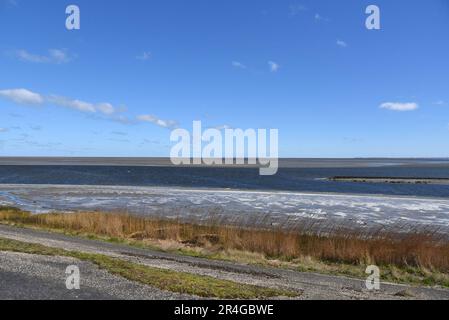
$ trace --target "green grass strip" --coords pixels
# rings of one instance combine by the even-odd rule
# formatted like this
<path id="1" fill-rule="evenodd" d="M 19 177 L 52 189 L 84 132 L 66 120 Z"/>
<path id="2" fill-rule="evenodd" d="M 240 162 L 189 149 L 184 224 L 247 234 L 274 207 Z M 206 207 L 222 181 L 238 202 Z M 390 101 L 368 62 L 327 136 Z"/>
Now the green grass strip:
<path id="1" fill-rule="evenodd" d="M 201 297 L 227 299 L 262 299 L 282 296 L 287 297 L 294 297 L 299 295 L 299 293 L 287 290 L 280 290 L 251 285 L 237 283 L 232 281 L 222 280 L 207 276 L 204 276 L 145 266 L 127 261 L 99 254 L 85 253 L 74 251 L 68 251 L 61 249 L 48 247 L 43 245 L 27 243 L 19 241 L 0 238 L 0 251 L 16 252 L 50 256 L 61 256 L 70 257 L 85 261 L 89 261 L 113 274 L 121 276 L 129 280 L 137 282 L 164 290 L 179 293 L 193 295 Z"/>

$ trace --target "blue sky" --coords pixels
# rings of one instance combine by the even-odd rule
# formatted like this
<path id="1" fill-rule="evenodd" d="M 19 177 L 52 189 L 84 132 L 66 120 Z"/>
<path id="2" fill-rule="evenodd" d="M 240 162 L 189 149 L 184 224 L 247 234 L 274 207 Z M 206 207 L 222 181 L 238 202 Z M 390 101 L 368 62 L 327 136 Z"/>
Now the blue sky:
<path id="1" fill-rule="evenodd" d="M 304 1 L 258 0 L 208 0 L 132 1 L 79 0 L 69 1 L 39 0 L 0 0 L 0 156 L 170 156 L 169 130 L 175 126 L 190 129 L 194 120 L 201 120 L 204 127 L 279 128 L 279 153 L 284 157 L 449 157 L 449 0 Z M 81 11 L 81 29 L 70 31 L 65 28 L 65 8 L 70 4 L 77 4 Z M 371 4 L 379 6 L 381 13 L 381 30 L 367 30 L 365 8 Z"/>

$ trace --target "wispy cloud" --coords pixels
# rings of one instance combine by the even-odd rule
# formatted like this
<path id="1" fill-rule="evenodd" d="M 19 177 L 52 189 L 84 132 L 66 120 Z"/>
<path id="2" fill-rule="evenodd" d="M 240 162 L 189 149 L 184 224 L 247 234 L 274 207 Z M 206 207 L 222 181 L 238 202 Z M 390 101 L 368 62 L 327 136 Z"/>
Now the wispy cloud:
<path id="1" fill-rule="evenodd" d="M 136 121 L 131 120 L 128 116 L 121 114 L 115 114 L 108 117 L 108 119 L 112 121 L 120 123 L 126 125 L 132 124 Z"/>
<path id="2" fill-rule="evenodd" d="M 419 105 L 416 103 L 412 102 L 408 103 L 394 102 L 385 102 L 380 105 L 380 108 L 389 110 L 402 112 L 407 111 L 413 111 L 419 108 Z"/>
<path id="3" fill-rule="evenodd" d="M 48 97 L 48 101 L 53 104 L 60 106 L 78 110 L 78 111 L 85 112 L 89 112 L 93 113 L 97 111 L 96 110 L 95 106 L 91 103 L 75 99 L 70 99 L 65 97 L 54 95 L 52 95 Z"/>
<path id="4" fill-rule="evenodd" d="M 145 61 L 149 60 L 152 56 L 151 52 L 147 52 L 149 51 L 145 52 L 144 52 L 136 57 L 136 59 L 140 60 Z"/>
<path id="5" fill-rule="evenodd" d="M 164 120 L 152 115 L 139 115 L 138 117 L 137 115 L 137 120 L 141 122 L 146 122 L 151 123 L 164 128 L 170 128 L 168 129 L 174 128 L 177 126 L 177 122 L 173 120 Z"/>
<path id="6" fill-rule="evenodd" d="M 161 142 L 157 140 L 143 139 L 141 143 L 141 145 L 146 144 L 157 144 L 157 145 L 161 144 Z"/>
<path id="7" fill-rule="evenodd" d="M 30 129 L 34 131 L 41 131 L 43 129 L 42 126 L 36 125 L 30 125 Z"/>
<path id="8" fill-rule="evenodd" d="M 127 136 L 128 134 L 126 132 L 116 131 L 112 131 L 111 134 L 119 136 Z"/>
<path id="9" fill-rule="evenodd" d="M 337 40 L 336 43 L 337 45 L 343 48 L 346 48 L 348 45 L 345 41 L 341 40 Z"/>
<path id="10" fill-rule="evenodd" d="M 242 63 L 237 61 L 233 61 L 232 64 L 232 66 L 236 68 L 245 69 L 247 68 L 246 65 L 242 64 Z"/>
<path id="11" fill-rule="evenodd" d="M 326 22 L 330 20 L 322 16 L 318 13 L 316 13 L 314 17 L 315 21 L 319 22 L 322 21 Z"/>
<path id="12" fill-rule="evenodd" d="M 6 128 L 0 128 L 0 133 L 4 133 L 10 131 Z"/>
<path id="13" fill-rule="evenodd" d="M 301 4 L 293 4 L 289 6 L 289 12 L 290 16 L 295 16 L 301 13 L 302 12 L 307 11 L 307 7 Z"/>
<path id="14" fill-rule="evenodd" d="M 95 103 L 87 102 L 76 99 L 72 99 L 61 96 L 52 95 L 47 98 L 47 102 L 54 104 L 58 106 L 65 107 L 77 110 L 82 112 L 95 113 L 99 112 L 106 115 L 110 115 L 115 113 L 116 111 L 115 107 L 111 104 L 106 102 L 100 103 Z"/>
<path id="15" fill-rule="evenodd" d="M 13 101 L 17 103 L 22 104 L 36 105 L 44 103 L 45 100 L 44 97 L 37 93 L 32 92 L 26 89 L 9 89 L 5 90 L 0 90 L 0 97 L 3 97 Z"/>
<path id="16" fill-rule="evenodd" d="M 67 98 L 62 96 L 54 95 L 45 96 L 26 89 L 8 89 L 6 90 L 0 90 L 0 97 L 6 98 L 16 103 L 28 105 L 40 105 L 46 103 L 53 104 L 61 107 L 65 107 L 77 110 L 82 112 L 95 113 L 100 113 L 106 115 L 111 115 L 119 111 L 111 104 L 106 102 L 100 103 L 95 103 L 87 102 L 76 99 Z"/>
<path id="17" fill-rule="evenodd" d="M 276 72 L 278 71 L 280 67 L 279 64 L 273 61 L 269 61 L 268 64 L 271 72 Z"/>
<path id="18" fill-rule="evenodd" d="M 21 49 L 14 52 L 14 56 L 23 61 L 34 63 L 48 63 L 61 64 L 70 62 L 73 58 L 73 55 L 69 54 L 67 50 L 63 49 L 49 49 L 47 55 L 42 55 L 31 53 L 25 50 Z"/>
<path id="19" fill-rule="evenodd" d="M 437 100 L 439 101 L 435 101 L 434 104 L 434 105 L 443 106 L 441 105 L 446 105 L 446 102 L 442 100 Z"/>
<path id="20" fill-rule="evenodd" d="M 129 143 L 130 141 L 129 139 L 117 138 L 110 138 L 107 140 L 114 142 L 125 143 Z"/>
<path id="21" fill-rule="evenodd" d="M 6 0 L 6 3 L 11 6 L 18 6 L 19 3 L 18 0 Z"/>
<path id="22" fill-rule="evenodd" d="M 174 128 L 177 126 L 177 122 L 173 120 L 164 120 L 152 115 L 140 115 L 135 118 L 131 119 L 126 115 L 121 113 L 126 111 L 126 108 L 122 107 L 118 107 L 118 108 L 107 102 L 97 103 L 88 102 L 77 99 L 68 98 L 63 96 L 55 95 L 51 95 L 45 96 L 26 89 L 9 89 L 5 90 L 0 90 L 0 97 L 7 99 L 19 104 L 30 105 L 37 105 L 50 104 L 55 106 L 68 108 L 76 110 L 80 112 L 92 114 L 100 114 L 105 119 L 123 124 L 134 124 L 138 122 L 148 122 L 164 128 Z"/>
<path id="23" fill-rule="evenodd" d="M 10 113 L 8 114 L 10 117 L 17 118 L 23 118 L 24 116 L 20 114 L 14 113 Z"/>
<path id="24" fill-rule="evenodd" d="M 29 147 L 36 148 L 50 149 L 54 151 L 58 147 L 62 146 L 62 143 L 58 142 L 44 142 L 44 143 L 29 139 L 32 137 L 28 136 L 27 137 L 23 136 L 23 137 L 16 139 L 12 140 L 16 143 L 25 145 Z"/>

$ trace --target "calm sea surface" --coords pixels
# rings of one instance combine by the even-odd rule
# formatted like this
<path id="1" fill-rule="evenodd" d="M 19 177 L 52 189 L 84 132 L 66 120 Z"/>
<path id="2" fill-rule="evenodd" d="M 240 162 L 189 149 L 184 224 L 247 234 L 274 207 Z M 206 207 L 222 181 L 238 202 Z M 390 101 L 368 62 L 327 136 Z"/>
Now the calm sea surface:
<path id="1" fill-rule="evenodd" d="M 449 178 L 449 162 L 430 162 L 416 161 L 415 163 L 404 165 L 365 166 L 358 164 L 353 167 L 330 168 L 326 167 L 312 167 L 288 168 L 280 168 L 278 174 L 274 176 L 260 176 L 257 168 L 181 167 L 157 166 L 92 166 L 70 165 L 0 165 L 0 184 L 41 184 L 64 185 L 99 185 L 122 186 L 147 186 L 199 188 L 215 188 L 257 190 L 266 190 L 355 194 L 373 194 L 442 197 L 449 197 L 449 185 L 443 185 L 372 184 L 329 181 L 325 178 L 336 176 L 404 177 Z"/>

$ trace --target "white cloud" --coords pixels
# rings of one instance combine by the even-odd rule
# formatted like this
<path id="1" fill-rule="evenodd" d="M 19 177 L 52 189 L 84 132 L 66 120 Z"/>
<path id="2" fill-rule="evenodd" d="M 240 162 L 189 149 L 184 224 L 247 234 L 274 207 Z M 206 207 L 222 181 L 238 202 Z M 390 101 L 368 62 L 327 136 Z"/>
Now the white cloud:
<path id="1" fill-rule="evenodd" d="M 415 110 L 419 108 L 419 106 L 418 104 L 413 102 L 411 103 L 390 102 L 385 102 L 387 103 L 382 103 L 380 106 L 380 108 L 395 111 L 411 111 Z"/>
<path id="2" fill-rule="evenodd" d="M 348 46 L 346 42 L 341 40 L 337 40 L 336 43 L 338 46 L 345 48 Z"/>
<path id="3" fill-rule="evenodd" d="M 151 52 L 143 52 L 142 54 L 137 56 L 136 58 L 139 60 L 145 61 L 150 59 L 152 56 Z"/>
<path id="4" fill-rule="evenodd" d="M 49 49 L 47 55 L 41 55 L 30 53 L 27 51 L 22 49 L 15 52 L 15 56 L 21 60 L 28 62 L 37 63 L 52 63 L 59 64 L 71 62 L 72 58 L 66 50 L 60 49 Z"/>
<path id="5" fill-rule="evenodd" d="M 96 109 L 103 113 L 104 114 L 108 114 L 106 115 L 112 114 L 116 112 L 115 108 L 109 103 L 101 103 L 96 105 Z"/>
<path id="6" fill-rule="evenodd" d="M 441 106 L 446 104 L 445 101 L 441 100 L 439 100 L 435 102 L 434 105 L 438 105 Z"/>
<path id="7" fill-rule="evenodd" d="M 48 97 L 48 102 L 60 106 L 75 109 L 82 112 L 89 112 L 94 113 L 97 111 L 96 110 L 95 106 L 91 103 L 75 99 L 70 99 L 65 97 L 54 95 L 52 95 Z"/>
<path id="8" fill-rule="evenodd" d="M 233 61 L 232 64 L 233 67 L 238 68 L 245 69 L 247 68 L 246 65 L 243 64 L 237 61 Z"/>
<path id="9" fill-rule="evenodd" d="M 24 89 L 8 89 L 6 90 L 0 90 L 0 96 L 11 100 L 17 103 L 22 104 L 42 104 L 44 101 L 44 99 L 40 94 L 32 92 L 28 90 Z"/>
<path id="10" fill-rule="evenodd" d="M 117 112 L 117 110 L 112 104 L 108 103 L 92 103 L 83 101 L 76 99 L 72 99 L 56 95 L 44 96 L 38 93 L 33 92 L 26 89 L 10 89 L 6 90 L 0 90 L 0 97 L 3 97 L 19 104 L 36 105 L 47 103 L 53 104 L 61 107 L 65 107 L 75 109 L 82 112 L 96 113 L 97 112 L 101 113 L 105 115 L 111 115 Z"/>
<path id="11" fill-rule="evenodd" d="M 137 115 L 137 120 L 143 122 L 147 122 L 152 123 L 164 128 L 173 128 L 177 126 L 177 125 L 176 121 L 170 120 L 163 120 L 156 117 L 152 115 L 139 115 L 138 117 Z"/>
<path id="12" fill-rule="evenodd" d="M 54 104 L 59 106 L 71 108 L 83 112 L 94 113 L 98 112 L 102 113 L 106 115 L 110 115 L 116 112 L 115 108 L 109 103 L 96 103 L 96 104 L 75 99 L 72 99 L 60 96 L 52 95 L 47 98 L 47 101 Z"/>
<path id="13" fill-rule="evenodd" d="M 271 61 L 268 62 L 270 69 L 271 72 L 276 72 L 278 71 L 280 67 L 278 63 Z"/>
<path id="14" fill-rule="evenodd" d="M 44 96 L 25 89 L 10 89 L 8 90 L 0 90 L 0 96 L 21 104 L 27 104 L 38 105 L 46 103 L 61 107 L 73 109 L 81 112 L 94 114 L 95 113 L 99 113 L 104 115 L 106 119 L 124 124 L 131 124 L 136 123 L 136 120 L 142 122 L 148 122 L 164 128 L 174 128 L 177 126 L 177 122 L 172 120 L 164 120 L 151 115 L 139 115 L 134 121 L 127 116 L 120 113 L 126 110 L 124 107 L 116 108 L 111 104 L 106 102 L 102 103 L 93 103 L 61 96 L 55 95 Z"/>
<path id="15" fill-rule="evenodd" d="M 9 131 L 7 128 L 0 128 L 0 133 L 3 133 Z"/>

